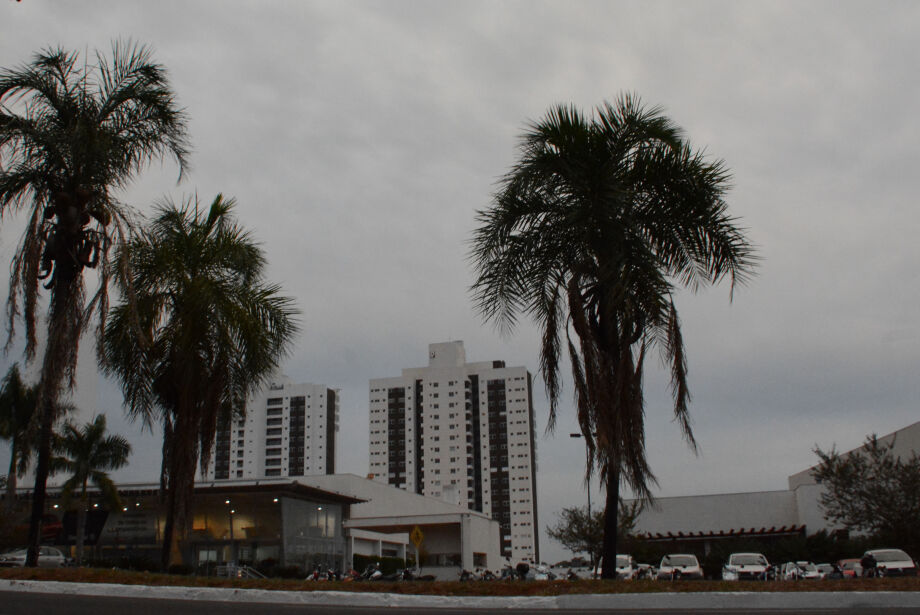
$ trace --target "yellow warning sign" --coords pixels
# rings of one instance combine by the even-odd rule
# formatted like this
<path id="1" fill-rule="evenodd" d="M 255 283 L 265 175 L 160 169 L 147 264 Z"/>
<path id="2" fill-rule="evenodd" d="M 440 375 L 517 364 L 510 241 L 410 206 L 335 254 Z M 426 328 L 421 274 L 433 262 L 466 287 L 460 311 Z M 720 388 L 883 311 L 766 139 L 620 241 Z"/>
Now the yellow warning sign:
<path id="1" fill-rule="evenodd" d="M 424 534 L 419 526 L 415 526 L 410 534 L 410 538 L 412 542 L 415 546 L 417 550 L 424 539 Z"/>

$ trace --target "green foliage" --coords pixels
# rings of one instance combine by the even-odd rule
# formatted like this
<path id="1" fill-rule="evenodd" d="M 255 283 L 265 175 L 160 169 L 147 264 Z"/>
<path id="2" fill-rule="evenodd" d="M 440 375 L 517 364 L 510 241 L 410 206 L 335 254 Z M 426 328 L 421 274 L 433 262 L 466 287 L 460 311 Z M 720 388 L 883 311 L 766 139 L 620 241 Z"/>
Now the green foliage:
<path id="1" fill-rule="evenodd" d="M 53 459 L 52 468 L 53 473 L 68 473 L 69 477 L 63 485 L 61 493 L 64 506 L 72 504 L 75 495 L 84 507 L 86 502 L 88 485 L 92 484 L 98 490 L 103 501 L 111 508 L 121 507 L 115 484 L 106 472 L 119 469 L 127 465 L 132 447 L 124 436 L 107 434 L 106 419 L 105 415 L 98 415 L 93 420 L 80 427 L 69 422 L 65 424 L 60 435 L 56 440 L 56 451 L 59 455 Z"/>
<path id="2" fill-rule="evenodd" d="M 132 211 L 115 197 L 112 190 L 124 188 L 149 162 L 172 155 L 184 171 L 189 148 L 186 138 L 186 116 L 177 106 L 164 68 L 153 61 L 149 48 L 131 43 L 114 43 L 110 58 L 96 51 L 94 58 L 79 59 L 78 53 L 49 48 L 36 54 L 31 63 L 0 72 L 0 215 L 28 209 L 28 224 L 11 270 L 8 310 L 11 340 L 17 319 L 22 314 L 26 329 L 26 353 L 31 358 L 37 346 L 35 309 L 40 275 L 48 277 L 52 288 L 61 276 L 80 275 L 84 266 L 99 267 L 99 291 L 89 304 L 89 314 L 98 309 L 105 318 L 107 281 L 113 272 L 109 264 L 108 245 L 131 227 Z M 72 380 L 76 363 L 76 348 L 68 348 L 61 364 Z M 75 345 L 87 321 L 87 314 L 78 317 L 68 342 Z"/>
<path id="3" fill-rule="evenodd" d="M 172 155 L 184 172 L 188 150 L 185 115 L 176 104 L 164 67 L 153 62 L 147 47 L 121 42 L 114 44 L 110 58 L 96 51 L 95 58 L 83 58 L 59 48 L 40 51 L 30 63 L 14 69 L 0 69 L 0 216 L 6 221 L 9 215 L 25 210 L 25 229 L 11 264 L 7 309 L 9 334 L 6 348 L 13 344 L 18 321 L 24 322 L 26 359 L 34 360 L 38 344 L 39 288 L 49 289 L 47 328 L 38 386 L 38 443 L 29 538 L 29 564 L 35 566 L 51 455 L 53 427 L 62 409 L 58 401 L 65 389 L 74 389 L 80 337 L 97 318 L 99 335 L 104 331 L 110 278 L 118 272 L 110 257 L 110 247 L 126 238 L 133 226 L 134 210 L 119 201 L 114 192 L 127 186 L 150 162 Z M 83 276 L 85 268 L 96 268 L 98 287 L 87 302 Z"/>
<path id="4" fill-rule="evenodd" d="M 908 457 L 898 457 L 893 452 L 894 442 L 880 444 L 876 435 L 868 437 L 863 448 L 842 456 L 833 448 L 828 453 L 816 447 L 815 452 L 822 462 L 811 472 L 815 480 L 825 488 L 820 498 L 820 505 L 827 519 L 850 529 L 871 535 L 887 545 L 906 549 L 915 556 L 920 552 L 920 459 L 915 451 Z"/>
<path id="5" fill-rule="evenodd" d="M 591 511 L 590 516 L 586 507 L 574 507 L 572 508 L 563 508 L 559 515 L 559 519 L 556 525 L 546 527 L 547 534 L 574 554 L 587 554 L 592 568 L 596 565 L 602 554 L 604 527 L 604 510 Z M 631 545 L 637 519 L 642 510 L 642 504 L 638 501 L 627 503 L 620 499 L 617 518 L 618 526 L 618 541 L 627 551 Z"/>
<path id="6" fill-rule="evenodd" d="M 3 380 L 0 390 L 0 438 L 8 441 L 10 446 L 10 462 L 8 474 L 4 478 L 1 490 L 6 490 L 7 509 L 12 507 L 18 478 L 26 473 L 38 444 L 33 419 L 36 413 L 38 396 L 37 387 L 26 385 L 21 377 L 18 366 L 15 362 L 10 368 Z"/>
<path id="7" fill-rule="evenodd" d="M 649 498 L 654 476 L 647 462 L 645 446 L 643 376 L 646 353 L 656 347 L 670 372 L 674 416 L 689 444 L 695 448 L 688 412 L 687 362 L 673 293 L 680 287 L 694 290 L 728 278 L 733 285 L 749 277 L 757 259 L 723 199 L 730 177 L 722 160 L 708 161 L 683 138 L 680 130 L 657 108 L 645 108 L 636 96 L 625 95 L 587 115 L 572 106 L 555 106 L 543 120 L 530 124 L 521 141 L 519 161 L 503 179 L 490 209 L 479 211 L 470 254 L 478 273 L 471 292 L 481 313 L 507 333 L 522 315 L 533 318 L 542 331 L 540 366 L 550 402 L 549 430 L 553 429 L 561 387 L 560 365 L 567 350 L 572 368 L 577 416 L 588 450 L 588 476 L 598 469 L 613 503 L 623 480 L 642 498 Z M 611 534 L 617 524 L 606 523 L 605 561 L 612 561 L 617 548 Z"/>
<path id="8" fill-rule="evenodd" d="M 282 566 L 276 559 L 270 558 L 259 562 L 255 567 L 258 571 L 267 577 L 272 578 L 295 579 L 303 579 L 306 573 L 302 567 L 294 565 L 288 566 Z"/>
<path id="9" fill-rule="evenodd" d="M 69 475 L 60 492 L 66 507 L 76 498 L 78 511 L 77 548 L 76 560 L 78 564 L 82 563 L 86 513 L 89 502 L 88 485 L 92 484 L 99 492 L 102 499 L 112 510 L 121 507 L 117 489 L 107 472 L 126 466 L 132 447 L 122 435 L 106 435 L 107 428 L 105 415 L 97 415 L 92 421 L 80 427 L 69 422 L 64 425 L 61 435 L 56 438 L 55 446 L 58 456 L 52 459 L 51 466 L 52 473 L 63 472 Z"/>
<path id="10" fill-rule="evenodd" d="M 183 564 L 171 564 L 167 570 L 168 574 L 175 575 L 188 576 L 193 574 L 194 570 L 191 566 Z"/>
<path id="11" fill-rule="evenodd" d="M 246 398 L 275 370 L 297 330 L 293 300 L 279 295 L 279 287 L 263 281 L 265 261 L 262 249 L 231 215 L 234 202 L 218 195 L 204 212 L 195 198 L 178 207 L 169 203 L 159 206 L 158 214 L 142 234 L 123 246 L 118 257 L 131 275 L 118 283 L 124 302 L 112 309 L 103 345 L 105 372 L 119 378 L 130 416 L 150 425 L 156 422 L 163 426 L 164 438 L 161 482 L 167 494 L 164 554 L 164 568 L 170 555 L 175 525 L 181 534 L 188 526 L 196 467 L 207 467 L 219 423 L 243 415 Z"/>

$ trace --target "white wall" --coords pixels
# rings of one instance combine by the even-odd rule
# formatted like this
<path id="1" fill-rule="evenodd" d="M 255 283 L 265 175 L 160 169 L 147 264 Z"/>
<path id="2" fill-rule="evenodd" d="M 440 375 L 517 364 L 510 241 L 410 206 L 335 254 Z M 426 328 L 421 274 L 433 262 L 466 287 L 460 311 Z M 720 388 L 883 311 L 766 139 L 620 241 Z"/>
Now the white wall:
<path id="1" fill-rule="evenodd" d="M 789 491 L 761 492 L 658 498 L 655 507 L 644 510 L 637 519 L 636 528 L 640 533 L 694 532 L 727 531 L 733 529 L 767 528 L 799 525 L 795 495 Z"/>

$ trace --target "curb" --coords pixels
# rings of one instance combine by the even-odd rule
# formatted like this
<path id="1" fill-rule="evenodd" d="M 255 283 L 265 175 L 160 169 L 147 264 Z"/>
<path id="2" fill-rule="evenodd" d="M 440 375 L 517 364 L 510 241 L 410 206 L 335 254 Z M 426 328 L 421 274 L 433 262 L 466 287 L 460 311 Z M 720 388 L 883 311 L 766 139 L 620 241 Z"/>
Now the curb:
<path id="1" fill-rule="evenodd" d="M 488 608 L 540 610 L 571 609 L 709 609 L 713 610 L 736 609 L 815 609 L 920 608 L 920 592 L 725 592 L 614 594 L 586 594 L 582 595 L 494 597 L 490 596 L 437 596 L 366 592 L 300 591 L 220 588 L 174 587 L 113 584 L 69 583 L 56 581 L 0 580 L 0 590 L 43 594 L 105 596 L 221 602 L 236 602 L 388 608 Z"/>

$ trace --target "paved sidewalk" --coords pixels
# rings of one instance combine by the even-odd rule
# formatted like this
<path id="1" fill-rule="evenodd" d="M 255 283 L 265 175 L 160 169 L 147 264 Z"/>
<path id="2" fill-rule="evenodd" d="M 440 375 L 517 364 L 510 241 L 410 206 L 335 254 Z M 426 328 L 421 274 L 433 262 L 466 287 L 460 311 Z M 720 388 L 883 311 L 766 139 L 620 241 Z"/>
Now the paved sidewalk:
<path id="1" fill-rule="evenodd" d="M 731 592 L 604 594 L 549 596 L 490 597 L 486 596 L 435 596 L 364 592 L 312 591 L 280 591 L 249 589 L 145 586 L 136 585 L 73 583 L 50 581 L 0 580 L 0 591 L 17 591 L 50 594 L 133 597 L 139 598 L 239 602 L 392 608 L 408 607 L 425 608 L 498 608 L 534 610 L 619 608 L 624 609 L 777 609 L 914 608 L 920 610 L 920 592 Z"/>

